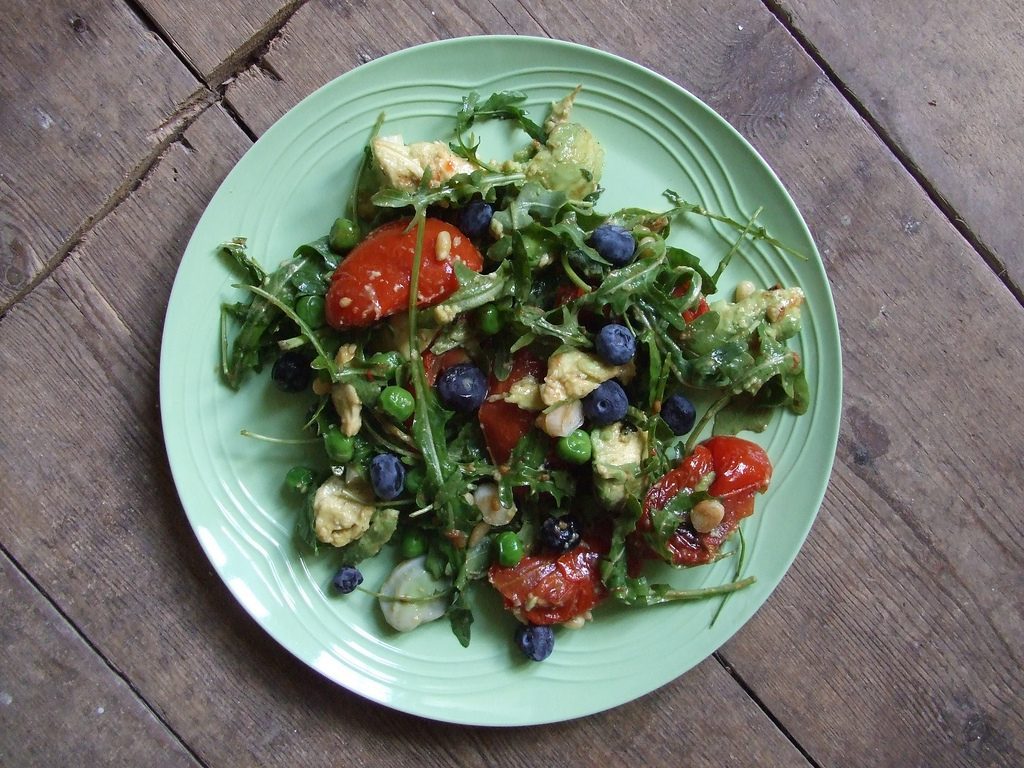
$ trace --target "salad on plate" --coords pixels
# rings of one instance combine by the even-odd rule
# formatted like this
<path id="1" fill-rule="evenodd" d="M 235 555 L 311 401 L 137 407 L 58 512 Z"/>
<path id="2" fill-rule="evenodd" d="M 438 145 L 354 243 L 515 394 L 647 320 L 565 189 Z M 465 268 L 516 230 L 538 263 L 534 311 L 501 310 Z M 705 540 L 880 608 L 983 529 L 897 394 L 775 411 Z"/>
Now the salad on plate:
<path id="1" fill-rule="evenodd" d="M 776 409 L 805 412 L 810 398 L 801 357 L 786 341 L 800 332 L 802 289 L 740 282 L 728 296 L 719 296 L 723 273 L 754 239 L 798 257 L 755 221 L 736 221 L 666 189 L 664 209 L 599 210 L 604 149 L 588 128 L 571 120 L 579 88 L 551 106 L 544 123 L 533 122 L 518 91 L 464 97 L 449 140 L 406 141 L 384 132 L 382 115 L 367 143 L 347 208 L 322 238 L 301 246 L 272 272 L 248 254 L 244 237 L 222 244 L 218 252 L 242 273 L 247 298 L 221 307 L 221 374 L 226 386 L 239 390 L 250 375 L 268 365 L 274 386 L 308 400 L 303 439 L 244 430 L 248 437 L 276 442 L 314 441 L 324 449 L 321 465 L 288 467 L 283 482 L 295 495 L 296 547 L 338 563 L 330 588 L 340 598 L 357 589 L 373 593 L 388 624 L 402 632 L 444 617 L 463 646 L 471 642 L 472 589 L 495 590 L 518 624 L 513 639 L 527 657 L 540 661 L 554 650 L 555 628 L 582 628 L 605 601 L 636 607 L 729 595 L 755 581 L 743 573 L 742 523 L 770 482 L 773 467 L 763 448 L 736 433 L 764 430 Z M 690 569 L 730 557 L 737 563 L 733 581 L 699 589 L 679 589 L 646 576 L 652 562 Z M 671 243 L 671 229 L 701 216 L 734 233 L 729 248 L 699 256 Z M 523 149 L 503 161 L 484 160 L 472 127 L 488 120 L 509 120 L 523 135 Z M 382 584 L 365 585 L 359 563 L 397 551 L 397 564 Z"/>

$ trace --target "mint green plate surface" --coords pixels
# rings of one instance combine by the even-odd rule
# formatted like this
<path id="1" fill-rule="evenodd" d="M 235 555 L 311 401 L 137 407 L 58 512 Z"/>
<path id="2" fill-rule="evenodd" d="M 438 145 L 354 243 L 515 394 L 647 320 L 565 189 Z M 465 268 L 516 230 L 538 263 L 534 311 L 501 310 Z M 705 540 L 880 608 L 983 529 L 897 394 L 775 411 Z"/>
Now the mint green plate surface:
<path id="1" fill-rule="evenodd" d="M 538 724 L 582 716 L 625 703 L 675 679 L 712 653 L 745 623 L 776 587 L 796 555 L 819 508 L 833 463 L 840 414 L 841 364 L 837 325 L 830 289 L 817 251 L 799 212 L 777 178 L 745 140 L 702 102 L 669 81 L 628 61 L 584 47 L 537 38 L 460 38 L 405 50 L 356 68 L 310 95 L 267 131 L 230 173 L 206 209 L 184 254 L 171 295 L 163 337 L 160 386 L 164 433 L 175 483 L 192 527 L 217 572 L 244 608 L 287 650 L 327 677 L 360 695 L 405 712 L 457 723 L 496 725 Z M 811 257 L 803 262 L 762 245 L 745 245 L 726 273 L 730 284 L 749 278 L 759 285 L 800 285 L 806 293 L 804 331 L 793 343 L 806 360 L 813 402 L 805 417 L 782 414 L 756 440 L 766 448 L 776 468 L 772 485 L 745 526 L 748 562 L 744 573 L 756 575 L 757 584 L 732 596 L 712 628 L 717 600 L 632 611 L 603 605 L 583 630 L 558 630 L 555 653 L 543 663 L 525 661 L 511 643 L 515 623 L 489 591 L 480 588 L 471 646 L 462 649 L 443 620 L 402 635 L 387 628 L 372 597 L 359 593 L 339 598 L 326 590 L 334 567 L 330 557 L 308 558 L 296 549 L 291 535 L 298 505 L 281 490 L 284 471 L 313 457 L 302 448 L 272 446 L 240 436 L 240 429 L 298 438 L 308 399 L 277 393 L 264 372 L 232 394 L 218 379 L 220 302 L 240 298 L 232 276 L 215 254 L 216 244 L 235 236 L 248 237 L 251 254 L 271 269 L 302 243 L 324 235 L 344 207 L 361 150 L 377 114 L 387 113 L 383 134 L 402 133 L 407 141 L 448 137 L 460 98 L 469 91 L 523 90 L 535 119 L 543 119 L 547 104 L 582 83 L 574 118 L 590 127 L 608 152 L 601 210 L 628 206 L 664 208 L 666 187 L 741 220 L 763 205 L 761 220 L 776 237 Z M 735 235 L 686 218 L 674 227 L 673 240 L 715 264 Z M 730 581 L 735 563 L 727 562 L 664 576 L 685 588 Z M 499 157 L 525 140 L 505 123 L 484 125 L 482 156 Z M 379 586 L 391 564 L 385 556 L 365 566 L 366 586 Z"/>

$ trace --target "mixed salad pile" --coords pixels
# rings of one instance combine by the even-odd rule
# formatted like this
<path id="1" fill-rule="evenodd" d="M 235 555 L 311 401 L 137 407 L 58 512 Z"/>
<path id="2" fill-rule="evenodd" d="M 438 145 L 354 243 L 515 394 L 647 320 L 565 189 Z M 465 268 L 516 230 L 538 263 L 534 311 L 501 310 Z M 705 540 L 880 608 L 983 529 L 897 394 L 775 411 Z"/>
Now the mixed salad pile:
<path id="1" fill-rule="evenodd" d="M 722 548 L 770 482 L 772 467 L 763 449 L 734 434 L 764 429 L 776 408 L 805 412 L 809 395 L 801 358 L 785 342 L 800 330 L 801 289 L 740 283 L 731 297 L 715 298 L 723 272 L 747 242 L 761 240 L 789 252 L 754 221 L 735 221 L 667 191 L 665 210 L 597 211 L 604 151 L 589 129 L 570 120 L 578 89 L 552 106 L 543 125 L 530 120 L 522 93 L 469 94 L 458 108 L 452 140 L 405 143 L 401 136 L 381 135 L 382 115 L 365 149 L 348 209 L 325 237 L 305 245 L 270 274 L 249 255 L 240 237 L 219 250 L 247 276 L 248 301 L 222 305 L 222 375 L 237 390 L 248 374 L 270 364 L 274 384 L 311 402 L 304 427 L 324 449 L 323 467 L 292 467 L 284 481 L 296 494 L 298 546 L 338 561 L 333 591 L 365 590 L 358 564 L 396 546 L 400 562 L 374 593 L 386 620 L 400 632 L 446 616 L 459 642 L 469 644 L 473 612 L 468 596 L 475 583 L 495 589 L 519 623 L 514 639 L 527 656 L 538 661 L 552 652 L 555 625 L 581 627 L 602 600 L 640 606 L 728 594 L 753 582 L 741 577 L 742 546 Z M 689 568 L 738 554 L 735 581 L 710 588 L 686 591 L 650 582 L 643 572 L 651 560 Z M 731 247 L 705 261 L 667 241 L 672 224 L 697 215 L 736 231 Z M 523 151 L 500 163 L 481 160 L 472 126 L 488 119 L 511 120 L 526 134 Z"/>

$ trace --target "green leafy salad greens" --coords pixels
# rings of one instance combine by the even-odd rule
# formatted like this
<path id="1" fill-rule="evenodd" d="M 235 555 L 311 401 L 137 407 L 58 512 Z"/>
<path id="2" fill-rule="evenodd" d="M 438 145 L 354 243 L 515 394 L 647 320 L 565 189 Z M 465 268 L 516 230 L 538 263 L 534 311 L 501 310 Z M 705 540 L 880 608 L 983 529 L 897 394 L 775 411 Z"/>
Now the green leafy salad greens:
<path id="1" fill-rule="evenodd" d="M 364 150 L 350 200 L 328 234 L 301 247 L 272 272 L 248 255 L 243 237 L 221 245 L 218 253 L 240 273 L 248 300 L 221 306 L 222 379 L 237 390 L 249 375 L 271 365 L 274 384 L 310 401 L 303 429 L 325 449 L 321 467 L 291 467 L 284 482 L 295 493 L 296 546 L 337 562 L 336 590 L 362 589 L 359 563 L 393 547 L 402 563 L 375 593 L 388 621 L 400 631 L 445 616 L 461 644 L 469 644 L 473 615 L 469 592 L 521 573 L 529 595 L 506 603 L 521 621 L 535 623 L 539 603 L 550 623 L 581 623 L 602 598 L 637 606 L 727 594 L 754 581 L 741 578 L 742 557 L 737 557 L 736 581 L 708 589 L 687 591 L 649 582 L 641 573 L 643 557 L 663 559 L 669 539 L 691 524 L 696 506 L 709 498 L 710 475 L 651 512 L 642 550 L 633 545 L 649 488 L 693 451 L 702 432 L 763 431 L 777 408 L 803 414 L 810 399 L 802 361 L 786 341 L 800 331 L 801 290 L 743 284 L 730 297 L 717 297 L 724 270 L 756 240 L 798 257 L 755 222 L 719 215 L 666 189 L 661 210 L 627 208 L 604 214 L 598 208 L 604 151 L 590 131 L 570 119 L 578 89 L 552 106 L 541 125 L 529 118 L 523 93 L 469 94 L 456 112 L 451 140 L 406 145 L 400 136 L 382 136 L 383 115 Z M 359 324 L 337 319 L 360 296 L 337 296 L 330 290 L 337 274 L 355 266 L 362 243 L 382 226 L 400 220 L 397 231 L 416 242 L 411 264 L 390 289 L 402 302 Z M 480 265 L 450 259 L 457 284 L 433 301 L 421 301 L 422 284 L 446 234 L 428 240 L 428 222 L 444 221 L 481 255 Z M 437 374 L 458 363 L 476 367 L 488 383 L 484 403 L 467 411 L 452 407 L 438 392 Z M 525 134 L 522 150 L 503 162 L 482 159 L 474 127 L 487 120 L 508 120 Z M 732 236 L 720 253 L 697 255 L 670 243 L 671 230 L 697 218 Z M 544 584 L 556 559 L 570 557 L 590 592 L 581 601 L 561 603 Z M 596 423 L 587 409 L 590 394 L 612 380 L 628 395 L 628 407 L 612 424 Z M 626 364 L 611 364 L 599 354 L 598 334 L 610 322 L 627 328 L 636 348 Z M 662 417 L 661 406 L 674 394 L 709 404 L 695 425 L 681 431 Z M 594 235 L 600 226 L 628 240 L 627 259 L 612 259 Z M 486 424 L 484 414 L 498 402 L 516 417 Z M 374 461 L 383 454 L 392 457 L 386 477 L 375 475 Z M 246 432 L 251 437 L 283 443 L 295 440 Z M 498 437 L 511 445 L 496 450 Z"/>

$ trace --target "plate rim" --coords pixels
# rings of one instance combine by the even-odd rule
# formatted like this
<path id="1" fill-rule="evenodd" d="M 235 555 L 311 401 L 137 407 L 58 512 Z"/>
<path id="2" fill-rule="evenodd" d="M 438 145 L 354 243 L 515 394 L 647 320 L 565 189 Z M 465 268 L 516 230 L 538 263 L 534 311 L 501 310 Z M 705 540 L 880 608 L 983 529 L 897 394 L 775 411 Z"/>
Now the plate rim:
<path id="1" fill-rule="evenodd" d="M 787 208 L 813 250 L 809 256 L 821 273 L 823 296 L 827 301 L 825 334 L 835 339 L 835 366 L 829 371 L 835 380 L 835 407 L 827 413 L 819 432 L 823 433 L 829 453 L 827 471 L 822 474 L 820 490 L 815 490 L 813 507 L 793 543 L 792 553 L 782 560 L 781 575 L 760 600 L 745 613 L 706 656 L 694 660 L 683 670 L 646 689 L 636 691 L 612 704 L 591 707 L 583 706 L 572 712 L 542 717 L 526 717 L 499 722 L 445 716 L 443 711 L 397 703 L 371 694 L 340 680 L 313 664 L 312 660 L 289 645 L 235 593 L 215 559 L 207 541 L 196 532 L 197 523 L 182 494 L 180 474 L 183 470 L 171 450 L 169 432 L 175 429 L 169 422 L 171 409 L 165 406 L 169 384 L 166 360 L 171 317 L 179 284 L 180 261 L 165 313 L 159 367 L 159 400 L 163 438 L 176 493 L 194 534 L 217 576 L 258 626 L 294 657 L 332 682 L 355 694 L 398 711 L 442 722 L 493 727 L 535 725 L 565 721 L 598 713 L 625 704 L 673 682 L 718 650 L 750 620 L 778 588 L 801 550 L 822 506 L 834 469 L 842 409 L 843 373 L 841 340 L 831 283 L 810 229 L 790 193 L 770 164 L 737 129 L 709 105 L 686 88 L 654 70 L 618 55 L 574 42 L 537 36 L 503 35 L 472 35 L 432 41 L 394 51 L 348 70 L 310 92 L 274 121 L 232 167 L 207 203 L 182 253 L 182 259 L 197 246 L 195 240 L 204 218 L 209 215 L 214 202 L 250 153 L 262 142 L 271 142 L 276 133 L 288 128 L 285 118 L 309 102 L 323 97 L 318 95 L 360 72 L 406 57 L 422 55 L 436 48 L 471 44 L 482 39 L 498 44 L 553 46 L 611 62 L 617 67 L 623 67 L 644 78 L 652 77 L 681 94 L 698 109 L 704 112 L 757 162 L 761 164 L 780 193 L 780 200 Z"/>

